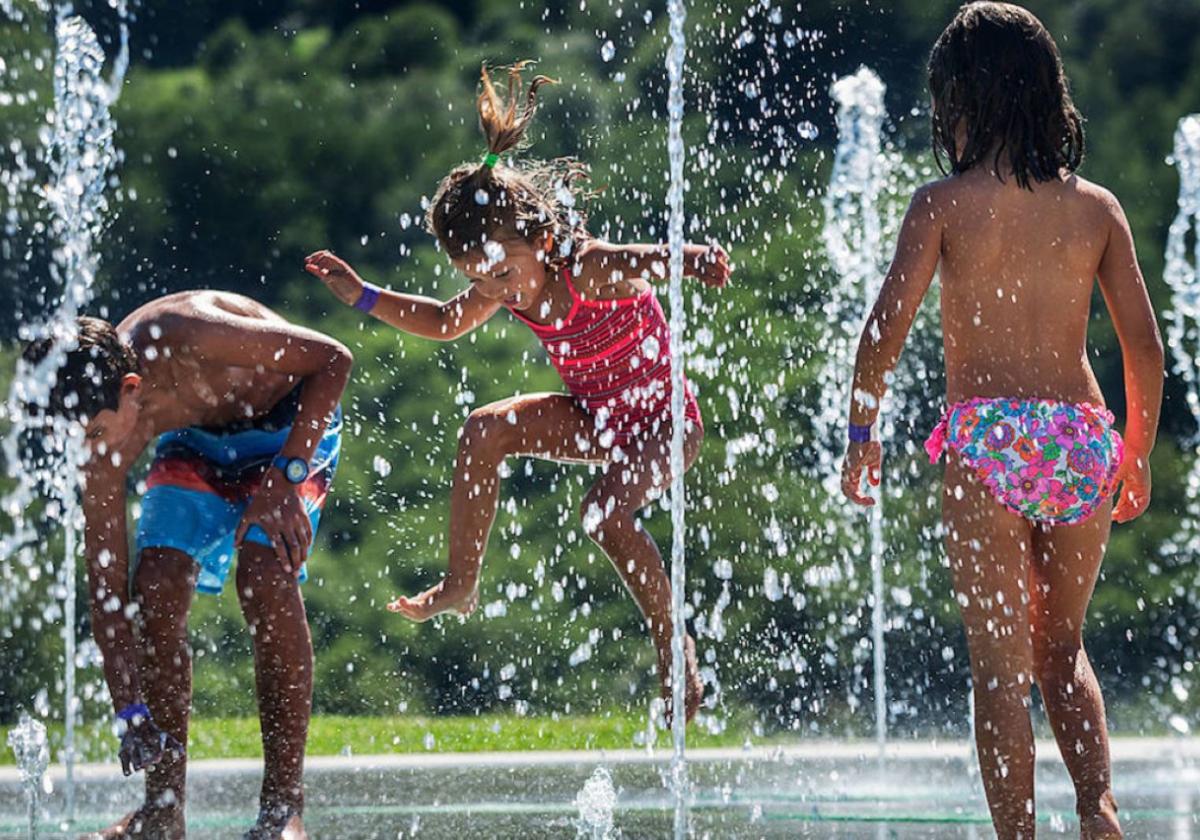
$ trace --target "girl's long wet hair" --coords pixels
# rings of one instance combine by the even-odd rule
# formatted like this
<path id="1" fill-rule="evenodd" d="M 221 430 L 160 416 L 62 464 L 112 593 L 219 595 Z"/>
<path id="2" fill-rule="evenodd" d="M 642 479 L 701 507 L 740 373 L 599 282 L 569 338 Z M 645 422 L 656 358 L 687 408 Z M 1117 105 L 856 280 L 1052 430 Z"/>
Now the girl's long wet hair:
<path id="1" fill-rule="evenodd" d="M 1050 33 L 1031 12 L 1010 3 L 983 1 L 965 4 L 935 42 L 928 64 L 928 83 L 933 101 L 932 126 L 934 156 L 942 172 L 961 173 L 991 157 L 998 177 L 1004 178 L 999 165 L 1004 154 L 1019 186 L 1032 190 L 1032 183 L 1058 180 L 1063 170 L 1074 172 L 1084 157 L 1083 121 L 1071 98 L 1059 51 Z M 959 147 L 959 126 L 964 140 Z"/>
<path id="2" fill-rule="evenodd" d="M 585 202 L 589 195 L 581 188 L 588 175 L 588 167 L 571 157 L 544 161 L 513 161 L 504 157 L 500 163 L 477 162 L 460 165 L 442 179 L 427 211 L 426 224 L 446 253 L 452 257 L 480 251 L 487 242 L 520 236 L 540 250 L 549 236 L 553 245 L 545 260 L 550 267 L 559 267 L 569 260 L 576 244 L 587 236 Z M 520 73 L 530 64 L 524 60 L 507 68 L 507 93 L 498 91 L 485 64 L 481 72 L 481 89 L 477 101 L 480 128 L 486 138 L 488 155 L 506 156 L 527 146 L 527 132 L 537 109 L 538 89 L 555 81 L 543 75 L 535 76 L 525 90 Z"/>

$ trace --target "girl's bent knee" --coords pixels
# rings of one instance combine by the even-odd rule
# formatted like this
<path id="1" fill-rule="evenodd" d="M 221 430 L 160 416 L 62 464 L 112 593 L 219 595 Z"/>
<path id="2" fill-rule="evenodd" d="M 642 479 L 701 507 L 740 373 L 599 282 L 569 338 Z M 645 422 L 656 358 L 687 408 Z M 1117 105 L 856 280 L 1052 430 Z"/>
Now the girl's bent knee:
<path id="1" fill-rule="evenodd" d="M 518 428 L 505 417 L 488 408 L 483 408 L 472 412 L 464 423 L 459 443 L 460 451 L 503 453 L 512 448 Z"/>

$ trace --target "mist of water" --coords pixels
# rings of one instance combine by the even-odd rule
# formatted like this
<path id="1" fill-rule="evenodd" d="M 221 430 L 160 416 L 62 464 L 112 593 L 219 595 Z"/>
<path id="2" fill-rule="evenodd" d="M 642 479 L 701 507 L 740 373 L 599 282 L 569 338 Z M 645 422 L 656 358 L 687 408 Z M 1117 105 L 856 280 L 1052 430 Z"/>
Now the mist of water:
<path id="1" fill-rule="evenodd" d="M 1167 342 L 1174 360 L 1173 370 L 1187 386 L 1187 404 L 1194 418 L 1200 425 L 1200 370 L 1196 364 L 1200 353 L 1200 221 L 1200 113 L 1181 118 L 1175 133 L 1172 160 L 1178 171 L 1180 183 L 1177 213 L 1169 228 L 1165 254 L 1164 279 L 1172 293 L 1171 307 L 1167 313 Z"/>
<path id="2" fill-rule="evenodd" d="M 23 712 L 17 725 L 8 734 L 7 742 L 15 757 L 21 781 L 26 793 L 28 809 L 28 837 L 32 840 L 38 838 L 38 826 L 40 818 L 40 802 L 42 795 L 51 793 L 50 781 L 45 775 L 50 757 L 46 727 L 40 722 Z"/>

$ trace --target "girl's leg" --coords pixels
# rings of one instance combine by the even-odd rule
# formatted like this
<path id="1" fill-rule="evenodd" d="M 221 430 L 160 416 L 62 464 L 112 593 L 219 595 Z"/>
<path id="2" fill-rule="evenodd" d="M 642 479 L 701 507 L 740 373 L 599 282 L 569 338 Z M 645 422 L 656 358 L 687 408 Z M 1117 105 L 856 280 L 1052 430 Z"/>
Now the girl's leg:
<path id="1" fill-rule="evenodd" d="M 669 434 L 634 443 L 626 461 L 612 464 L 588 492 L 583 500 L 581 514 L 585 529 L 613 563 L 642 612 L 656 649 L 662 696 L 667 705 L 668 721 L 671 716 L 671 647 L 672 631 L 670 582 L 659 551 L 652 537 L 641 525 L 636 515 L 639 510 L 670 487 Z M 693 638 L 686 639 L 687 677 L 685 709 L 688 721 L 694 716 L 702 700 L 703 686 L 699 676 Z M 703 437 L 703 430 L 696 426 L 685 438 L 685 470 L 690 467 L 699 453 Z"/>
<path id="2" fill-rule="evenodd" d="M 1113 795 L 1105 709 L 1099 685 L 1082 644 L 1082 625 L 1098 574 L 1111 527 L 1111 504 L 1105 504 L 1087 523 L 1038 530 L 1034 534 L 1034 561 L 1031 574 L 1032 606 L 1031 614 L 1034 670 L 1059 748 L 1075 786 L 1083 838 L 1118 838 L 1122 836 Z"/>
<path id="3" fill-rule="evenodd" d="M 500 464 L 509 456 L 532 456 L 558 461 L 605 463 L 610 451 L 601 447 L 595 432 L 595 421 L 564 393 L 516 396 L 478 409 L 468 417 L 461 434 L 451 495 L 449 538 L 449 570 L 441 582 L 415 597 L 398 597 L 388 608 L 418 622 L 450 610 L 468 613 L 476 606 L 479 572 L 497 507 Z"/>
<path id="4" fill-rule="evenodd" d="M 1030 523 L 1004 509 L 974 474 L 957 457 L 951 456 L 946 470 L 943 515 L 946 531 L 945 542 L 957 597 L 966 630 L 974 685 L 976 745 L 986 796 L 999 840 L 1031 840 L 1034 836 L 1034 741 L 1029 711 L 1032 660 L 1027 583 L 1032 553 L 1032 537 Z"/>

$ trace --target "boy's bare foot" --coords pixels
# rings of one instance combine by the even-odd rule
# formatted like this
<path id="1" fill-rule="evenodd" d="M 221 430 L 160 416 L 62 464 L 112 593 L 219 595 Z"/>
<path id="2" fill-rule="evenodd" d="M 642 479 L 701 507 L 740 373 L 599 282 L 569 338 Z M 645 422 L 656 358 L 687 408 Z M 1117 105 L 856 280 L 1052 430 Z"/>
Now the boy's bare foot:
<path id="1" fill-rule="evenodd" d="M 447 589 L 444 580 L 433 587 L 418 595 L 412 597 L 400 596 L 387 605 L 388 610 L 399 613 L 413 621 L 422 622 L 442 613 L 453 611 L 465 616 L 471 614 L 477 607 L 479 600 L 478 587 L 462 594 Z"/>
<path id="2" fill-rule="evenodd" d="M 1085 816 L 1081 814 L 1081 840 L 1120 840 L 1124 837 L 1117 814 L 1118 808 L 1114 798 L 1111 793 L 1106 793 L 1102 798 L 1096 813 Z"/>
<path id="3" fill-rule="evenodd" d="M 243 835 L 243 840 L 309 840 L 299 812 L 287 805 L 279 808 L 261 809 L 256 825 Z"/>
<path id="4" fill-rule="evenodd" d="M 685 643 L 685 703 L 686 721 L 690 723 L 695 716 L 702 702 L 704 690 L 703 683 L 700 679 L 694 639 L 689 634 Z M 661 695 L 665 704 L 665 723 L 669 728 L 673 722 L 671 675 L 671 653 L 668 646 L 665 662 L 660 655 L 659 670 Z"/>
<path id="5" fill-rule="evenodd" d="M 80 840 L 183 840 L 186 836 L 186 830 L 183 809 L 175 806 L 168 807 L 144 805 L 137 810 L 128 814 L 112 826 L 100 832 L 84 835 Z"/>

